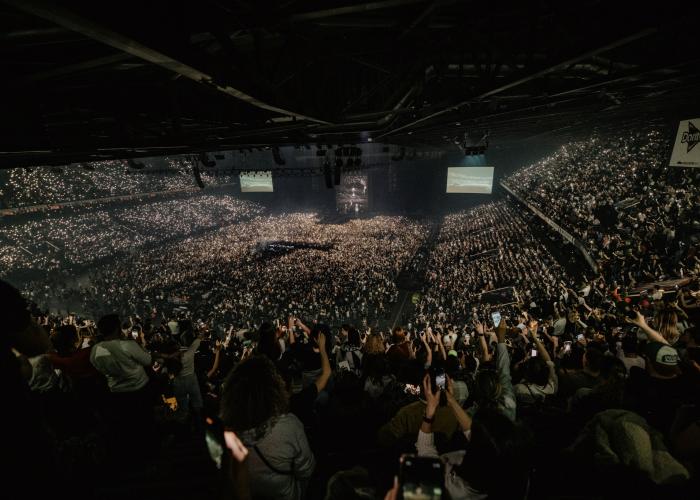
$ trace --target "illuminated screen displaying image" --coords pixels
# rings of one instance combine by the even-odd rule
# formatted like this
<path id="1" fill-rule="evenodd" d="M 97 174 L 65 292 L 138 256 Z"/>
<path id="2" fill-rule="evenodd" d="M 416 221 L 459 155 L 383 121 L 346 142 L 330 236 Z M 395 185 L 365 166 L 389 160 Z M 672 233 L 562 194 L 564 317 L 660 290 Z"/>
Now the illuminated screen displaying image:
<path id="1" fill-rule="evenodd" d="M 273 192 L 273 180 L 271 171 L 260 171 L 253 173 L 240 173 L 240 178 L 241 192 Z"/>
<path id="2" fill-rule="evenodd" d="M 337 208 L 340 213 L 347 214 L 358 214 L 367 211 L 368 205 L 368 179 L 366 175 L 343 175 L 340 185 L 336 187 L 336 198 Z"/>
<path id="3" fill-rule="evenodd" d="M 472 167 L 448 167 L 446 193 L 463 193 L 486 194 L 491 194 L 493 181 L 494 167 L 482 166 L 476 166 Z"/>

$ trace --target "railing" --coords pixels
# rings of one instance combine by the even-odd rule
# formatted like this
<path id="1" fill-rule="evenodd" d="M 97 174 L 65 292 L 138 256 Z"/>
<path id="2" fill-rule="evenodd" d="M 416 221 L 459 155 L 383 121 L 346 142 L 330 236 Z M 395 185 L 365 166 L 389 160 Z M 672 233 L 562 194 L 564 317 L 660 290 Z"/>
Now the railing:
<path id="1" fill-rule="evenodd" d="M 534 206 L 523 199 L 502 182 L 500 182 L 499 185 L 520 202 L 527 207 L 554 230 L 561 235 L 564 239 L 572 244 L 577 248 L 591 268 L 598 275 L 598 267 L 594 259 L 592 258 L 583 242 L 582 242 L 556 223 Z"/>

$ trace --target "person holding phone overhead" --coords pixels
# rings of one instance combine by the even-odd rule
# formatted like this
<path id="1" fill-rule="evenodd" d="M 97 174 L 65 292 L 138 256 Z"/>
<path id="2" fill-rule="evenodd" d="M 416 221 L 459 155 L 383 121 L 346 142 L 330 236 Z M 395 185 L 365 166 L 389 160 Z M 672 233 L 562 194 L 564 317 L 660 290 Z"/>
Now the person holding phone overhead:
<path id="1" fill-rule="evenodd" d="M 556 394 L 558 387 L 558 379 L 554 363 L 551 358 L 549 353 L 537 335 L 537 321 L 531 320 L 526 327 L 534 346 L 533 349 L 536 355 L 525 361 L 523 368 L 523 380 L 514 386 L 515 395 L 519 405 L 527 405 L 531 406 L 543 403 L 546 397 Z"/>
<path id="2" fill-rule="evenodd" d="M 444 465 L 444 488 L 451 499 L 481 499 L 489 497 L 497 498 L 515 498 L 523 496 L 527 488 L 529 471 L 527 458 L 531 445 L 532 437 L 521 425 L 514 422 L 495 408 L 481 408 L 472 417 L 460 405 L 453 395 L 453 381 L 448 376 L 446 390 L 433 390 L 430 378 L 427 374 L 423 380 L 423 389 L 426 400 L 425 414 L 417 437 L 416 448 L 418 457 L 438 458 Z M 468 445 L 463 449 L 439 455 L 435 445 L 432 427 L 436 412 L 440 404 L 441 394 L 444 394 L 449 409 L 453 414 Z M 403 485 L 398 483 L 386 498 L 392 498 L 392 492 L 398 493 Z"/>

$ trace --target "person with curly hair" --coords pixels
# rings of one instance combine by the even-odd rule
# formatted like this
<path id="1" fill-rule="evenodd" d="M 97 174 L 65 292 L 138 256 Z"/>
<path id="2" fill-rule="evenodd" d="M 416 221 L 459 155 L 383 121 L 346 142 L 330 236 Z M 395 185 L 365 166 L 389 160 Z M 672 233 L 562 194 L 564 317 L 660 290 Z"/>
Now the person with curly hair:
<path id="1" fill-rule="evenodd" d="M 300 499 L 304 497 L 308 481 L 315 467 L 315 460 L 301 422 L 296 416 L 289 412 L 289 397 L 284 381 L 270 359 L 265 356 L 254 356 L 240 363 L 231 373 L 224 384 L 221 406 L 221 418 L 226 428 L 235 432 L 250 451 L 247 463 L 252 494 L 254 498 Z"/>

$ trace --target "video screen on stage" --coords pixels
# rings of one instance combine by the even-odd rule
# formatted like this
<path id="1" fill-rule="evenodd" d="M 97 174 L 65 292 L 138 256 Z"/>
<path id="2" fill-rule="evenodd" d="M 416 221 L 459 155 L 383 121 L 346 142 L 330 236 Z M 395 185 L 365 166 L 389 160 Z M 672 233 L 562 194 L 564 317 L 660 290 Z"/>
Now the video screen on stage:
<path id="1" fill-rule="evenodd" d="M 471 166 L 469 167 L 448 167 L 447 183 L 446 190 L 447 193 L 462 193 L 485 194 L 491 194 L 493 181 L 494 167 L 484 166 Z"/>
<path id="2" fill-rule="evenodd" d="M 240 180 L 241 192 L 245 193 L 258 192 L 273 192 L 273 180 L 271 171 L 258 171 L 260 172 L 248 173 L 240 173 Z"/>
<path id="3" fill-rule="evenodd" d="M 355 214 L 365 212 L 368 208 L 368 180 L 366 175 L 344 175 L 341 179 L 340 185 L 336 187 L 336 198 L 337 208 L 340 213 L 347 214 Z"/>

